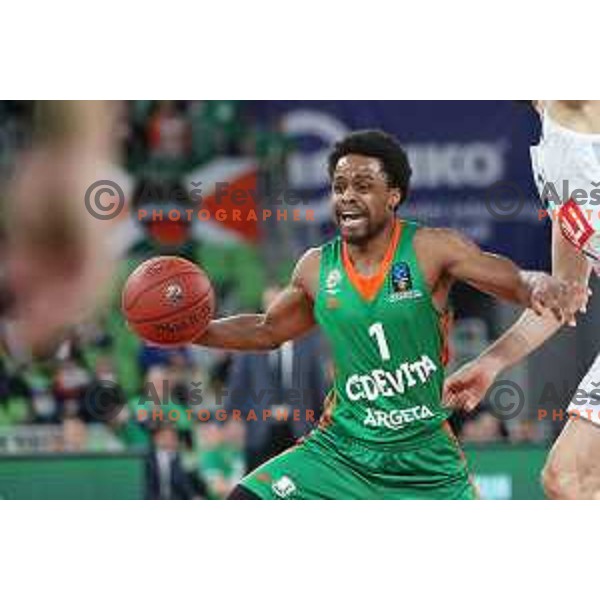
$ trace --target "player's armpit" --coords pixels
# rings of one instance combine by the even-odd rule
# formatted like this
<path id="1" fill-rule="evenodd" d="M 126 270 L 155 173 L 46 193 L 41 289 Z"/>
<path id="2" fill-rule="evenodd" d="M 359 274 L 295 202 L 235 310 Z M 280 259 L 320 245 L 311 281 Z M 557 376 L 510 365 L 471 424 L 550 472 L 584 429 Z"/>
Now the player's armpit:
<path id="1" fill-rule="evenodd" d="M 308 251 L 297 264 L 289 284 L 283 291 L 279 293 L 264 314 L 244 314 L 212 321 L 207 330 L 196 342 L 201 345 L 232 350 L 269 350 L 275 348 L 286 341 L 294 339 L 310 331 L 315 325 L 313 310 L 313 297 L 316 292 L 315 283 L 318 279 L 320 252 L 314 249 Z"/>

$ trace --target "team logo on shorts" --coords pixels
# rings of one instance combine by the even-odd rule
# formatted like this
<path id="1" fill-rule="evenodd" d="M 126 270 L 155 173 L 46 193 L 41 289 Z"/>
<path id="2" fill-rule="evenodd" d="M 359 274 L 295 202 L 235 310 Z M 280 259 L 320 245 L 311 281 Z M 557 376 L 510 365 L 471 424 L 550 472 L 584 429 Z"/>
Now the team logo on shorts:
<path id="1" fill-rule="evenodd" d="M 278 497 L 282 499 L 287 499 L 297 490 L 296 486 L 292 480 L 287 476 L 283 476 L 271 485 L 273 491 Z"/>
<path id="2" fill-rule="evenodd" d="M 412 289 L 412 279 L 409 265 L 405 262 L 392 264 L 391 273 L 392 292 L 404 292 Z"/>

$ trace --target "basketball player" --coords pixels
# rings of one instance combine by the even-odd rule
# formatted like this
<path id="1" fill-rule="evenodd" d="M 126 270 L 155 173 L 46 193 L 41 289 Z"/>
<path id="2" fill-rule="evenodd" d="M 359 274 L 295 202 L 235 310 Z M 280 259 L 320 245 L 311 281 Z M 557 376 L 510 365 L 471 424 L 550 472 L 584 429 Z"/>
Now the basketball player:
<path id="1" fill-rule="evenodd" d="M 520 271 L 510 260 L 486 253 L 454 231 L 421 227 L 395 218 L 397 206 L 407 197 L 411 172 L 405 152 L 391 136 L 378 131 L 355 132 L 336 145 L 328 160 L 332 185 L 332 208 L 341 236 L 318 248 L 309 250 L 298 262 L 289 285 L 272 303 L 265 314 L 245 314 L 213 321 L 197 342 L 202 345 L 233 350 L 268 350 L 306 333 L 318 323 L 330 341 L 335 365 L 335 382 L 319 426 L 300 443 L 247 475 L 231 494 L 231 499 L 393 498 L 470 499 L 475 497 L 459 448 L 446 423 L 448 412 L 440 405 L 444 372 L 444 317 L 449 290 L 454 280 L 462 280 L 485 292 L 528 307 L 540 315 L 550 311 L 557 324 L 572 317 L 574 294 L 582 292 L 543 273 Z"/>
<path id="2" fill-rule="evenodd" d="M 539 144 L 532 148 L 533 172 L 548 213 L 553 218 L 552 239 L 553 275 L 586 288 L 591 271 L 600 269 L 600 220 L 594 194 L 600 185 L 600 101 L 539 101 L 534 103 L 542 122 L 542 137 Z M 585 393 L 586 399 L 570 403 L 568 413 L 579 418 L 569 420 L 550 452 L 541 477 L 547 497 L 558 499 L 600 499 L 600 404 L 593 394 L 600 377 L 600 354 L 579 386 Z M 547 315 L 540 315 L 528 309 L 510 329 L 476 359 L 451 376 L 446 382 L 444 400 L 448 407 L 471 410 L 477 406 L 499 373 L 520 361 L 551 337 L 562 324 Z M 563 182 L 567 182 L 569 191 L 584 190 L 587 196 L 574 201 L 570 196 L 561 197 Z M 581 309 L 586 310 L 584 298 Z"/>
<path id="3" fill-rule="evenodd" d="M 0 283 L 9 318 L 3 318 L 0 344 L 21 360 L 31 354 L 42 354 L 55 347 L 67 327 L 90 313 L 97 304 L 102 290 L 106 288 L 112 270 L 105 222 L 93 218 L 86 212 L 84 198 L 87 187 L 100 178 L 99 174 L 113 158 L 115 147 L 114 106 L 107 102 L 83 101 L 44 101 L 33 103 L 31 119 L 32 143 L 17 160 L 13 181 L 5 193 L 3 267 L 0 271 Z"/>

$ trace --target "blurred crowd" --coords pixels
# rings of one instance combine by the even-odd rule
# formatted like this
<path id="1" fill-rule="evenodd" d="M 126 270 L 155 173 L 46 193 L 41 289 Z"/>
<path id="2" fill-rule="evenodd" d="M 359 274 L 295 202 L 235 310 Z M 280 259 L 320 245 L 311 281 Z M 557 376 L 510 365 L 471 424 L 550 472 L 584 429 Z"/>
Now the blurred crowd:
<path id="1" fill-rule="evenodd" d="M 124 161 L 129 171 L 139 177 L 165 178 L 170 179 L 180 176 L 218 156 L 252 156 L 257 158 L 263 167 L 281 164 L 292 145 L 290 139 L 282 132 L 279 122 L 270 123 L 266 126 L 259 126 L 252 116 L 252 103 L 241 101 L 166 101 L 134 101 L 122 104 L 120 133 L 124 152 Z"/>
<path id="2" fill-rule="evenodd" d="M 310 431 L 320 416 L 320 405 L 330 381 L 323 367 L 323 352 L 315 335 L 268 353 L 230 354 L 193 347 L 165 349 L 138 343 L 137 351 L 129 356 L 139 377 L 139 386 L 120 378 L 117 367 L 118 353 L 110 336 L 97 322 L 80 327 L 51 359 L 24 367 L 13 366 L 5 359 L 0 366 L 0 433 L 25 427 L 35 430 L 49 440 L 35 443 L 46 451 L 83 453 L 88 452 L 132 451 L 146 454 L 148 498 L 223 498 L 243 473 L 283 450 Z M 267 303 L 277 290 L 269 287 L 264 296 Z M 292 410 L 301 408 L 302 417 L 292 419 Z M 303 418 L 307 407 L 314 412 L 309 420 Z M 285 419 L 274 418 L 275 411 L 284 411 Z M 100 426 L 106 435 L 93 435 Z M 265 419 L 265 409 L 272 413 Z"/>
<path id="3" fill-rule="evenodd" d="M 125 450 L 146 453 L 149 474 L 147 497 L 222 497 L 245 470 L 245 424 L 240 422 L 211 420 L 203 423 L 185 413 L 192 381 L 195 393 L 201 385 L 202 407 L 216 407 L 218 390 L 227 387 L 231 355 L 188 348 L 169 351 L 148 347 L 128 330 L 120 313 L 119 302 L 121 284 L 140 262 L 158 254 L 177 254 L 203 265 L 213 281 L 221 310 L 256 309 L 261 305 L 261 290 L 265 282 L 256 249 L 247 247 L 229 248 L 214 247 L 193 235 L 188 223 L 174 236 L 163 227 L 144 224 L 143 236 L 127 249 L 115 277 L 112 303 L 92 322 L 80 325 L 51 358 L 24 366 L 12 363 L 9 358 L 0 356 L 0 434 L 5 436 L 27 427 L 31 447 L 58 452 L 79 452 Z M 169 195 L 176 186 L 183 190 L 184 177 L 193 170 L 221 156 L 256 158 L 261 172 L 280 171 L 291 145 L 275 122 L 260 127 L 248 114 L 250 103 L 237 101 L 133 101 L 118 103 L 117 135 L 121 143 L 121 162 L 134 183 L 134 205 L 137 191 L 149 182 Z M 34 103 L 17 101 L 0 103 L 0 174 L 5 181 L 14 167 L 18 152 L 29 144 L 35 107 Z M 99 383 L 115 382 L 122 406 L 106 412 L 106 397 L 96 394 Z M 178 420 L 157 417 L 157 407 L 166 414 L 173 409 L 179 412 Z M 101 428 L 108 435 L 96 435 Z M 1 447 L 16 447 L 7 442 Z"/>

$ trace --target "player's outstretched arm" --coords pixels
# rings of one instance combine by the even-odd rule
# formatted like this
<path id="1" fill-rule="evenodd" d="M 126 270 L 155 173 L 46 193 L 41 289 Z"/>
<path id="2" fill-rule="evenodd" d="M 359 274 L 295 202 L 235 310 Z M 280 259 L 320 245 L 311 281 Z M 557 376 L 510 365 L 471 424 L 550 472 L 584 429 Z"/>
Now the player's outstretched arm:
<path id="1" fill-rule="evenodd" d="M 444 402 L 448 407 L 472 410 L 478 405 L 497 376 L 504 370 L 518 363 L 539 347 L 563 326 L 552 314 L 546 313 L 539 315 L 530 309 L 526 309 L 516 323 L 491 345 L 477 358 L 464 366 L 446 380 L 444 390 Z M 562 235 L 558 225 L 554 224 L 552 250 L 553 274 L 557 277 L 587 290 L 591 268 L 583 255 L 576 251 Z M 580 300 L 579 311 L 585 312 L 588 295 L 587 292 Z"/>
<path id="2" fill-rule="evenodd" d="M 438 240 L 437 246 L 442 264 L 442 271 L 452 279 L 463 281 L 484 292 L 514 303 L 533 309 L 537 314 L 542 315 L 551 311 L 559 323 L 571 321 L 587 295 L 587 289 L 571 280 L 566 280 L 536 271 L 522 271 L 511 261 L 504 257 L 482 251 L 478 246 L 455 231 L 449 230 L 433 230 Z"/>
<path id="3" fill-rule="evenodd" d="M 313 297 L 319 272 L 320 254 L 319 249 L 310 249 L 298 262 L 289 284 L 275 299 L 264 314 L 243 314 L 212 321 L 206 331 L 195 343 L 206 346 L 232 350 L 269 350 L 277 347 L 284 342 L 298 337 L 308 332 L 315 324 L 313 313 Z"/>

